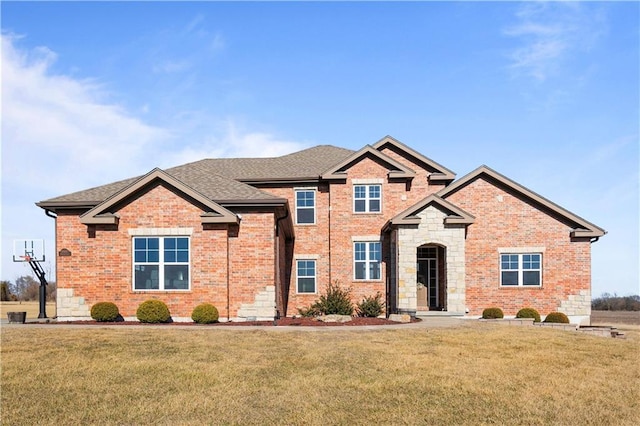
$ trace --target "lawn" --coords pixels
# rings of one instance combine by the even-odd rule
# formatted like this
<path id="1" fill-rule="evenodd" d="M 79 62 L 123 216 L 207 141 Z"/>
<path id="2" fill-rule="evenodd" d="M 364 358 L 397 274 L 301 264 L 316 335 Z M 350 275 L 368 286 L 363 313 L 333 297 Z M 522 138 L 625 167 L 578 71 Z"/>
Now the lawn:
<path id="1" fill-rule="evenodd" d="M 293 425 L 360 424 L 499 424 L 630 425 L 640 423 L 640 333 L 632 331 L 626 340 L 590 336 L 579 333 L 530 327 L 514 327 L 470 321 L 457 328 L 364 331 L 336 329 L 282 331 L 277 329 L 247 331 L 198 327 L 179 328 L 142 326 L 106 328 L 98 326 L 4 326 L 2 330 L 2 424 L 151 424 L 172 425 L 229 424 L 252 425 L 281 424 Z"/>
<path id="2" fill-rule="evenodd" d="M 39 301 L 12 302 L 4 301 L 0 303 L 0 318 L 7 319 L 6 313 L 15 311 L 20 312 L 27 312 L 27 320 L 33 319 L 37 319 L 39 314 Z M 56 315 L 56 302 L 46 302 L 46 313 L 48 318 L 54 318 Z"/>

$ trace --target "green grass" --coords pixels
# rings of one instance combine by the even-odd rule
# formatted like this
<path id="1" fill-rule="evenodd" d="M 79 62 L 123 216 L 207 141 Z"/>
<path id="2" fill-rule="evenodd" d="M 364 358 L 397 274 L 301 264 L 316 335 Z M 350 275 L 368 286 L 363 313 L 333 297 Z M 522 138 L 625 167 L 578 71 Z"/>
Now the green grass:
<path id="1" fill-rule="evenodd" d="M 281 424 L 401 424 L 620 425 L 640 423 L 640 371 L 638 334 L 619 340 L 539 328 L 513 327 L 472 322 L 452 329 L 280 331 L 276 329 L 248 331 L 198 327 L 178 328 L 131 327 L 5 326 L 2 330 L 2 424 L 149 424 L 174 425 L 227 424 L 250 425 Z"/>

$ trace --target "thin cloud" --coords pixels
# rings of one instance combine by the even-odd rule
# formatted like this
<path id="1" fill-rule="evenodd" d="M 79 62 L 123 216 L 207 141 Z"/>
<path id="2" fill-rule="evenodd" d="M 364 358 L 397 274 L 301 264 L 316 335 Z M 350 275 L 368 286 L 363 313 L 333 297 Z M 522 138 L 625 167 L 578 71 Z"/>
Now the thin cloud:
<path id="1" fill-rule="evenodd" d="M 514 49 L 509 55 L 510 62 L 509 67 L 515 75 L 526 75 L 540 82 L 544 81 L 559 71 L 566 59 L 576 52 L 589 49 L 606 30 L 603 12 L 592 5 L 586 5 L 564 2 L 550 3 L 536 2 L 523 4 L 516 12 L 517 23 L 502 30 L 503 34 L 519 41 L 520 45 Z"/>
<path id="2" fill-rule="evenodd" d="M 52 73 L 52 67 L 58 59 L 56 53 L 46 47 L 23 49 L 19 47 L 20 36 L 2 34 L 2 223 L 2 279 L 9 279 L 25 273 L 10 260 L 12 238 L 41 238 L 46 240 L 48 258 L 54 259 L 54 224 L 34 202 L 145 173 L 155 167 L 168 167 L 208 157 L 233 156 L 271 156 L 285 154 L 302 148 L 303 144 L 279 138 L 269 133 L 241 128 L 231 119 L 217 120 L 205 111 L 199 111 L 192 122 L 180 120 L 181 127 L 159 127 L 148 124 L 110 99 L 117 98 L 117 93 L 110 93 L 108 85 L 92 80 Z M 152 106 L 145 104 L 140 114 L 151 117 Z M 55 275 L 55 264 L 47 262 L 47 266 Z M 209 123 L 223 123 L 216 126 Z"/>
<path id="3" fill-rule="evenodd" d="M 15 45 L 16 39 L 10 35 L 2 35 L 2 99 L 3 181 L 10 185 L 37 186 L 39 190 L 47 193 L 64 192 L 103 180 L 127 175 L 138 170 L 146 155 L 156 142 L 167 138 L 170 134 L 167 130 L 151 126 L 131 116 L 118 105 L 105 102 L 108 94 L 104 87 L 94 81 L 74 79 L 68 76 L 52 74 L 51 67 L 56 59 L 55 53 L 44 47 L 28 51 L 18 49 Z M 83 176 L 84 182 L 79 182 L 78 176 Z M 24 173 L 28 173 L 29 179 L 24 179 Z"/>

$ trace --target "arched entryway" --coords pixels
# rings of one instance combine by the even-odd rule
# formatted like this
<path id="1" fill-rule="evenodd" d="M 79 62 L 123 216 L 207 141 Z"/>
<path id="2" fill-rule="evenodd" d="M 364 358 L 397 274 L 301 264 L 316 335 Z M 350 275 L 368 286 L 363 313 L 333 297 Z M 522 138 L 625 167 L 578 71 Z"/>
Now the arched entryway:
<path id="1" fill-rule="evenodd" d="M 440 245 L 434 244 L 426 244 L 416 248 L 416 259 L 417 307 L 417 311 L 446 311 L 446 303 L 447 299 L 446 288 L 446 248 Z"/>

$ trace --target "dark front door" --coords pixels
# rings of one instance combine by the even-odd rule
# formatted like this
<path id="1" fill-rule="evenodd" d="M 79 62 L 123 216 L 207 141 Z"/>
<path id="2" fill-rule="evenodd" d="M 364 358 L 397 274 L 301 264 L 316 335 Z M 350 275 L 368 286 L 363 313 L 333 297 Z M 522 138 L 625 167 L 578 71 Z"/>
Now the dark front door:
<path id="1" fill-rule="evenodd" d="M 418 310 L 426 308 L 432 310 L 439 308 L 438 269 L 438 264 L 437 249 L 434 247 L 427 247 L 418 249 L 417 270 L 417 304 Z"/>

